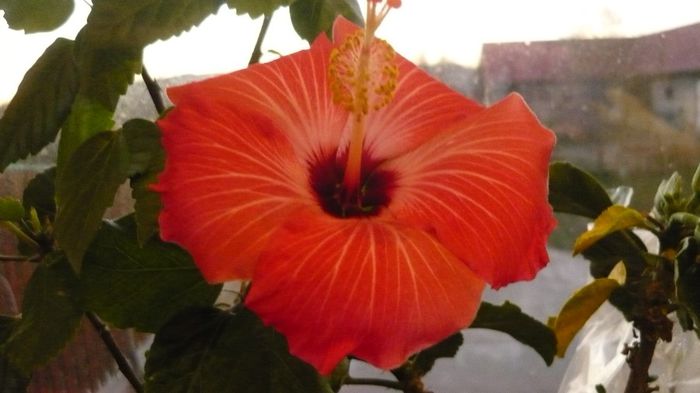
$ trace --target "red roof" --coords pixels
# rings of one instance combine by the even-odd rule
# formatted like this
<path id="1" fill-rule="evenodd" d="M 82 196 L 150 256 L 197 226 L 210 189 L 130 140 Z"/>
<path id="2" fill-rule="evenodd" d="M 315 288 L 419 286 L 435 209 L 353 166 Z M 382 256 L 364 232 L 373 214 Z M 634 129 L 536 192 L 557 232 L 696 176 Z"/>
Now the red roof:
<path id="1" fill-rule="evenodd" d="M 567 40 L 485 44 L 482 49 L 481 67 L 484 80 L 491 82 L 497 81 L 506 82 L 521 81 L 554 80 L 607 79 L 641 75 L 650 75 L 700 71 L 700 23 L 666 31 L 634 38 L 580 39 L 571 39 Z"/>

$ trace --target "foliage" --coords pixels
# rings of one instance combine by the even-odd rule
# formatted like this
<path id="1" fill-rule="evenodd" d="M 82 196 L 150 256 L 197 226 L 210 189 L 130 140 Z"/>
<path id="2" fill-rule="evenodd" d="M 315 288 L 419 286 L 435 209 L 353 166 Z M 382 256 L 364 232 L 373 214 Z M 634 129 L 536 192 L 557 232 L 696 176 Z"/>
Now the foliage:
<path id="1" fill-rule="evenodd" d="M 311 42 L 320 34 L 330 34 L 333 22 L 340 15 L 360 25 L 363 19 L 357 0 L 94 0 L 85 26 L 73 40 L 61 38 L 52 43 L 29 70 L 0 121 L 0 170 L 44 148 L 61 134 L 56 166 L 36 175 L 25 189 L 21 199 L 0 195 L 0 226 L 18 238 L 20 257 L 35 266 L 23 296 L 21 315 L 0 316 L 0 391 L 24 391 L 34 370 L 60 352 L 73 336 L 84 314 L 95 315 L 112 327 L 156 333 L 145 366 L 145 388 L 151 392 L 337 392 L 350 377 L 347 358 L 330 377 L 321 377 L 313 368 L 289 353 L 286 340 L 241 304 L 249 284 L 243 283 L 233 301 L 218 303 L 223 287 L 205 282 L 190 256 L 177 245 L 163 242 L 157 235 L 160 198 L 151 188 L 165 165 L 159 127 L 151 121 L 133 118 L 115 131 L 114 114 L 119 99 L 139 73 L 147 81 L 142 56 L 146 45 L 184 33 L 225 6 L 252 17 L 268 15 L 287 5 L 293 26 L 301 38 Z M 571 296 L 548 328 L 509 301 L 500 306 L 483 303 L 471 327 L 499 331 L 534 349 L 549 366 L 556 355 L 563 356 L 573 337 L 600 304 L 608 299 L 636 324 L 677 311 L 684 329 L 700 332 L 700 269 L 697 262 L 700 255 L 700 169 L 692 181 L 692 196 L 683 195 L 681 177 L 674 175 L 660 185 L 651 215 L 614 204 L 594 177 L 567 163 L 554 163 L 550 170 L 550 201 L 555 211 L 596 219 L 592 230 L 581 236 L 574 249 L 589 260 L 594 281 Z M 73 12 L 73 0 L 0 0 L 0 9 L 11 28 L 31 33 L 51 30 L 61 25 Z M 404 365 L 392 371 L 405 391 L 432 370 L 437 359 L 454 357 L 464 341 L 457 331 L 443 341 L 412 356 Z M 118 188 L 128 182 L 134 202 L 133 214 L 106 221 L 104 212 L 112 205 Z M 660 252 L 652 254 L 630 229 L 652 229 L 662 243 Z M 653 325 L 653 333 L 663 339 L 669 338 L 668 325 Z M 615 266 L 622 262 L 627 280 L 617 280 Z"/>

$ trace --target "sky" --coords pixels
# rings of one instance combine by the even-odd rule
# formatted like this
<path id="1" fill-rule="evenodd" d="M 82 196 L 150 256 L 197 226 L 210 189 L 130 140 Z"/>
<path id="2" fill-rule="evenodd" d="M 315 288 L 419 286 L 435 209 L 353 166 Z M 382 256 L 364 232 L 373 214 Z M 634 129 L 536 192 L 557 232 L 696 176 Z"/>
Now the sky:
<path id="1" fill-rule="evenodd" d="M 402 8 L 393 10 L 377 34 L 390 42 L 399 53 L 416 62 L 433 63 L 448 61 L 470 66 L 477 66 L 482 43 L 490 42 L 535 41 L 577 37 L 586 38 L 617 36 L 635 36 L 700 22 L 700 0 L 667 0 L 661 1 L 639 0 L 492 0 L 477 2 L 465 0 L 403 0 Z M 227 72 L 245 67 L 249 58 L 261 24 L 261 18 L 254 20 L 223 7 L 216 15 L 211 16 L 198 27 L 165 42 L 159 41 L 147 47 L 144 53 L 144 63 L 151 74 L 158 78 L 187 74 L 209 74 Z M 4 58 L 0 59 L 0 103 L 9 100 L 15 92 L 25 72 L 56 37 L 74 38 L 87 18 L 89 7 L 85 0 L 76 0 L 76 7 L 73 15 L 65 25 L 53 32 L 28 35 L 8 28 L 4 20 L 0 20 L 0 51 Z M 263 47 L 266 54 L 262 60 L 276 58 L 275 52 L 285 54 L 306 48 L 308 44 L 296 35 L 291 25 L 287 9 L 280 9 L 274 16 Z"/>

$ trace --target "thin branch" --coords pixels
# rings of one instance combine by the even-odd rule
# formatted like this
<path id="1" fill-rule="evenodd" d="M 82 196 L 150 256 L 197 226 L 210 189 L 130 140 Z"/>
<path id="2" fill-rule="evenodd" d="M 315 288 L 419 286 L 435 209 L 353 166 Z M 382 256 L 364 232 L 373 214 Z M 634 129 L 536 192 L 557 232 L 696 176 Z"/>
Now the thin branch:
<path id="1" fill-rule="evenodd" d="M 134 372 L 124 355 L 119 348 L 105 324 L 92 312 L 88 312 L 85 314 L 97 332 L 116 362 L 121 372 L 127 379 L 133 388 L 138 393 L 143 393 L 144 389 L 141 382 Z"/>
<path id="2" fill-rule="evenodd" d="M 18 255 L 4 255 L 0 254 L 0 262 L 30 262 L 37 261 L 41 258 L 40 257 L 39 255 L 28 256 Z"/>
<path id="3" fill-rule="evenodd" d="M 159 114 L 163 113 L 165 111 L 165 107 L 162 96 L 162 89 L 158 84 L 150 75 L 147 71 L 146 67 L 143 65 L 141 75 L 155 108 Z"/>
<path id="4" fill-rule="evenodd" d="M 264 15 L 264 16 L 262 25 L 254 48 L 249 61 L 249 65 L 255 64 L 259 62 L 262 55 L 261 47 L 270 24 L 272 16 L 272 13 L 268 13 Z"/>
<path id="5" fill-rule="evenodd" d="M 398 390 L 403 390 L 401 384 L 395 381 L 386 380 L 382 379 L 374 378 L 355 378 L 347 376 L 343 381 L 343 385 L 370 385 L 384 387 L 393 389 Z"/>

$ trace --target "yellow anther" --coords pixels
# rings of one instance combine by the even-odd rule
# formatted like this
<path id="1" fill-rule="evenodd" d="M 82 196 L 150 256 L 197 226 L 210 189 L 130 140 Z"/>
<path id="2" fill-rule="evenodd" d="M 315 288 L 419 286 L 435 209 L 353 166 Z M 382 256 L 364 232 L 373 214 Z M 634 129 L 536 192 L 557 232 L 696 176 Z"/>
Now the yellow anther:
<path id="1" fill-rule="evenodd" d="M 398 69 L 393 48 L 385 41 L 373 37 L 368 54 L 364 70 L 361 62 L 363 47 L 364 33 L 361 29 L 346 38 L 344 42 L 331 53 L 329 70 L 330 84 L 334 101 L 349 111 L 355 113 L 359 112 L 366 114 L 371 110 L 377 110 L 388 104 L 393 97 L 398 77 Z"/>

